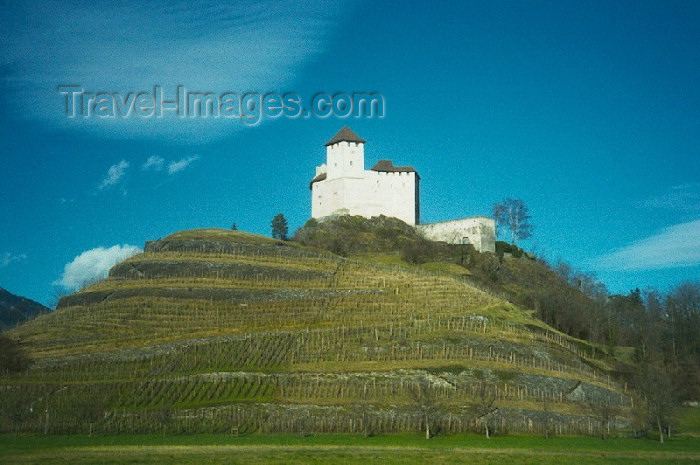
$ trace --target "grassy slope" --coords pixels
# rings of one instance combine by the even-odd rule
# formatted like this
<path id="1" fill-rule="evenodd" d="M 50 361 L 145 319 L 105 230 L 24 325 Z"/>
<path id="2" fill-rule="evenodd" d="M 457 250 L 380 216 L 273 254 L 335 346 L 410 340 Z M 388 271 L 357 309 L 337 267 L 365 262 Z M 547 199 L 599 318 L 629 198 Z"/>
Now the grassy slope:
<path id="1" fill-rule="evenodd" d="M 559 415 L 558 420 L 565 428 L 592 428 L 587 405 L 566 396 L 581 382 L 588 396 L 623 402 L 619 415 L 625 417 L 629 398 L 603 374 L 608 361 L 592 359 L 586 345 L 547 328 L 529 313 L 462 281 L 463 268 L 444 263 L 417 265 L 391 264 L 388 256 L 341 258 L 321 251 L 245 233 L 212 229 L 178 232 L 114 269 L 111 277 L 82 291 L 78 296 L 88 303 L 63 305 L 57 311 L 14 330 L 12 334 L 23 341 L 37 363 L 28 373 L 0 380 L 0 384 L 19 406 L 34 402 L 57 413 L 49 428 L 53 431 L 80 431 L 95 422 L 106 430 L 152 431 L 166 425 L 171 431 L 227 430 L 233 423 L 250 430 L 401 430 L 421 428 L 413 388 L 425 381 L 446 428 L 468 429 L 475 419 L 469 412 L 482 385 L 495 392 L 504 423 L 520 418 L 513 428 L 527 428 L 527 417 L 516 412 L 533 412 L 534 432 L 543 421 L 537 412 Z M 27 414 L 16 422 L 8 406 L 2 420 L 7 430 L 14 422 L 38 431 L 44 426 L 41 416 Z M 268 404 L 278 409 L 271 420 Z"/>

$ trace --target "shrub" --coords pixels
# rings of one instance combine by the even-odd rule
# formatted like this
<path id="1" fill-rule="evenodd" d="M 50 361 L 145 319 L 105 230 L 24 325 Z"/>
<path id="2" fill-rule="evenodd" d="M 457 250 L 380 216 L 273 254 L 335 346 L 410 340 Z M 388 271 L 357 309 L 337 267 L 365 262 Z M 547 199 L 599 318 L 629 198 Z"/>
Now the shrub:
<path id="1" fill-rule="evenodd" d="M 21 346 L 18 341 L 12 339 L 4 335 L 0 335 L 0 373 L 5 374 L 19 372 L 26 370 L 29 366 L 31 362 L 25 350 Z"/>
<path id="2" fill-rule="evenodd" d="M 496 241 L 495 246 L 496 250 L 496 254 L 501 261 L 503 258 L 505 253 L 509 253 L 512 257 L 517 258 L 521 258 L 525 252 L 516 245 L 512 244 L 502 241 Z"/>

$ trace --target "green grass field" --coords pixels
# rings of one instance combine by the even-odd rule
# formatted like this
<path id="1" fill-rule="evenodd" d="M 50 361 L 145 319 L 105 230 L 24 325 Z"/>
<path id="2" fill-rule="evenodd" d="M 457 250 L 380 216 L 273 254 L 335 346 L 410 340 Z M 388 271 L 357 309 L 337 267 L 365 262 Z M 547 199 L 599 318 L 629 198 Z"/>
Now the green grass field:
<path id="1" fill-rule="evenodd" d="M 490 464 L 495 463 L 524 464 L 627 464 L 700 463 L 700 437 L 676 437 L 664 444 L 648 439 L 610 439 L 605 441 L 588 437 L 560 437 L 548 439 L 529 436 L 509 436 L 487 439 L 481 436 L 467 435 L 438 436 L 428 441 L 418 435 L 404 434 L 369 437 L 345 435 L 254 435 L 238 437 L 227 435 L 185 435 L 177 436 L 149 435 L 93 436 L 78 435 L 64 436 L 0 436 L 0 464 L 36 464 L 40 463 L 63 464 L 214 464 L 259 463 L 273 464 L 306 463 L 312 464 L 361 463 L 403 464 L 450 463 Z"/>

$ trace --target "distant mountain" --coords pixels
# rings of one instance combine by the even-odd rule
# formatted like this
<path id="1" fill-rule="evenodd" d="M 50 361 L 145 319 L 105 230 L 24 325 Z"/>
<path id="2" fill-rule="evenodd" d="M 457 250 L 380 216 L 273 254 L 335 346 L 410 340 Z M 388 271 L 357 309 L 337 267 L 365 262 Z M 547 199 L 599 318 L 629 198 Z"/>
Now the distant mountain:
<path id="1" fill-rule="evenodd" d="M 46 313 L 52 310 L 37 302 L 27 298 L 15 295 L 0 287 L 0 331 L 14 326 L 19 323 L 32 319 L 41 314 Z"/>

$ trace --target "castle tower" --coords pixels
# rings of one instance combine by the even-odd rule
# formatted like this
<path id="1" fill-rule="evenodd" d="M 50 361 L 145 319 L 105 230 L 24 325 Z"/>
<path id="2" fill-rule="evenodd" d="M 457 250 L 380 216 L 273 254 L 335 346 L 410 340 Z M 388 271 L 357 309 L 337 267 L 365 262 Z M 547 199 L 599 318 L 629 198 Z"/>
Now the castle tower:
<path id="1" fill-rule="evenodd" d="M 327 158 L 327 181 L 341 177 L 348 177 L 361 178 L 364 170 L 364 145 L 366 141 L 362 139 L 347 126 L 344 126 L 335 136 L 325 143 Z"/>

